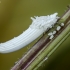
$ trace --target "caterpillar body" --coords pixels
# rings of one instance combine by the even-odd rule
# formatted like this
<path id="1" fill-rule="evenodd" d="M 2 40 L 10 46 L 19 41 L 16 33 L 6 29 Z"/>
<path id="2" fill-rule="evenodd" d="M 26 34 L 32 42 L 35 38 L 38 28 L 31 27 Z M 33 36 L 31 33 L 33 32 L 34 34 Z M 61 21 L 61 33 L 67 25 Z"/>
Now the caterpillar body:
<path id="1" fill-rule="evenodd" d="M 47 30 L 50 28 L 53 28 L 51 27 L 55 24 L 59 17 L 56 15 L 59 13 L 55 13 L 47 16 L 41 16 L 39 17 L 37 16 L 33 17 L 35 18 L 31 17 L 32 21 L 32 23 L 27 30 L 26 29 L 23 33 L 16 37 L 10 40 L 3 43 L 0 43 L 0 53 L 8 53 L 13 52 L 22 48 L 29 44 L 37 38 Z"/>

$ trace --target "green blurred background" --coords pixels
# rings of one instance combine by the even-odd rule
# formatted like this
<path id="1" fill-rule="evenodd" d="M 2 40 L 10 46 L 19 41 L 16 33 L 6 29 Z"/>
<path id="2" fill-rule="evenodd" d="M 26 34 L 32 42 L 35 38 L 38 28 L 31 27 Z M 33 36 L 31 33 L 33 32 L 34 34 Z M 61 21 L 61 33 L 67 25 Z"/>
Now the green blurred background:
<path id="1" fill-rule="evenodd" d="M 66 6 L 70 4 L 70 0 L 0 0 L 0 42 L 4 42 L 14 37 L 19 35 L 20 34 L 25 30 L 26 30 L 31 23 L 32 22 L 30 18 L 30 17 L 37 16 L 42 16 L 55 13 L 56 12 L 60 13 L 57 15 L 61 16 L 65 11 L 67 9 Z M 38 70 L 70 70 L 70 42 L 69 44 L 70 40 L 70 37 L 68 37 L 68 39 L 56 50 L 48 60 L 48 61 L 45 62 L 45 65 L 41 66 L 41 69 Z M 25 47 L 22 49 L 15 52 L 6 54 L 1 54 L 0 52 L 0 70 L 10 70 L 11 68 L 18 59 L 19 61 L 19 57 L 20 59 L 24 53 L 28 50 L 28 46 L 29 48 L 33 43 L 31 44 L 26 47 Z"/>

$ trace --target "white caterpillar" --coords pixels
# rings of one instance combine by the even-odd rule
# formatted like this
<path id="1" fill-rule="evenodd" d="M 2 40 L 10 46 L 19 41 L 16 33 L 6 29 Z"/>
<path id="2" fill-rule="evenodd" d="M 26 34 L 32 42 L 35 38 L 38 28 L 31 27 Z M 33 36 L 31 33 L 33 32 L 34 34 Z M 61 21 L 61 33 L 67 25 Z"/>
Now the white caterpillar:
<path id="1" fill-rule="evenodd" d="M 55 13 L 53 14 L 49 16 L 50 15 L 46 16 L 41 16 L 39 17 L 37 16 L 34 18 L 31 17 L 32 21 L 32 23 L 27 30 L 26 29 L 23 33 L 16 37 L 10 40 L 3 43 L 0 43 L 0 53 L 7 53 L 15 51 L 20 49 L 27 45 L 33 41 L 37 38 L 42 34 L 44 33 L 42 32 L 46 32 L 45 31 L 49 29 L 47 28 L 52 28 L 52 27 L 56 22 L 59 17 L 58 18 L 57 13 Z"/>

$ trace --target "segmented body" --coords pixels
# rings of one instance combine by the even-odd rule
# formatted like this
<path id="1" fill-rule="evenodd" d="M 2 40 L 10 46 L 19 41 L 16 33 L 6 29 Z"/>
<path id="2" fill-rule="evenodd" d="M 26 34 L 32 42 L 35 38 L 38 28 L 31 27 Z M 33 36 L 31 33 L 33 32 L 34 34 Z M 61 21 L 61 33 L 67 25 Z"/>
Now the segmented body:
<path id="1" fill-rule="evenodd" d="M 10 40 L 3 43 L 0 43 L 0 53 L 7 53 L 15 51 L 20 49 L 27 45 L 33 41 L 37 38 L 47 30 L 50 28 L 53 28 L 51 27 L 55 24 L 59 17 L 58 18 L 57 13 L 54 13 L 54 14 L 46 16 L 42 16 L 38 17 L 38 16 L 34 18 L 31 17 L 32 21 L 32 23 L 27 30 L 26 29 L 23 33 L 16 37 Z"/>

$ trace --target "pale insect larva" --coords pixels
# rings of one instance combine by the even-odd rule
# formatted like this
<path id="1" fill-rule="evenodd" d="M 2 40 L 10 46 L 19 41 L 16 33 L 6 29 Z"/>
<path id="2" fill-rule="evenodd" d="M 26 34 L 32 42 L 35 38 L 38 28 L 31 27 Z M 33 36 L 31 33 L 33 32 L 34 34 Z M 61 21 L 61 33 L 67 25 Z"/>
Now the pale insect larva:
<path id="1" fill-rule="evenodd" d="M 56 31 L 52 31 L 54 32 L 47 33 L 49 34 L 47 35 L 51 37 L 48 39 L 53 39 L 54 38 L 54 34 L 56 34 Z"/>
<path id="2" fill-rule="evenodd" d="M 47 57 L 43 60 L 45 61 L 49 58 Z"/>
<path id="3" fill-rule="evenodd" d="M 51 35 L 49 39 L 53 39 L 54 37 L 54 35 Z"/>
<path id="4" fill-rule="evenodd" d="M 56 31 L 53 31 L 53 34 L 56 34 Z"/>
<path id="5" fill-rule="evenodd" d="M 64 23 L 61 23 L 61 26 L 64 26 Z"/>
<path id="6" fill-rule="evenodd" d="M 20 49 L 27 45 L 33 41 L 37 38 L 47 30 L 53 26 L 55 24 L 59 17 L 58 18 L 57 13 L 53 13 L 55 14 L 52 14 L 48 16 L 42 16 L 38 17 L 38 16 L 34 18 L 31 17 L 32 21 L 32 23 L 27 30 L 26 29 L 23 33 L 16 37 L 10 40 L 3 43 L 0 43 L 0 53 L 7 53 L 15 51 Z M 50 39 L 52 37 L 51 35 Z"/>
<path id="7" fill-rule="evenodd" d="M 54 33 L 51 32 L 47 34 L 49 35 L 50 36 Z"/>
<path id="8" fill-rule="evenodd" d="M 53 39 L 54 35 L 55 33 L 56 35 L 56 31 L 54 31 L 47 34 L 51 37 L 48 39 Z M 64 24 L 64 23 L 61 23 L 61 25 L 62 26 L 57 26 L 56 30 L 58 31 L 62 28 L 60 27 L 65 25 Z"/>
<path id="9" fill-rule="evenodd" d="M 61 26 L 58 26 L 56 30 L 59 31 L 61 28 Z"/>

